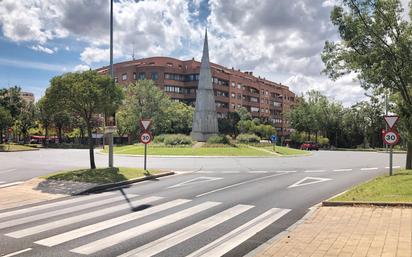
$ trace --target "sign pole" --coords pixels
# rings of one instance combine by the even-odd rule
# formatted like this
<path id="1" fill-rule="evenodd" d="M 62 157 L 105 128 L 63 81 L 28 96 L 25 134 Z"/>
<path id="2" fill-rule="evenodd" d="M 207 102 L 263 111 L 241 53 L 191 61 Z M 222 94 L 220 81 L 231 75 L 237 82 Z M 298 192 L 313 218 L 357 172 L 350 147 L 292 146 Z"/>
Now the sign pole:
<path id="1" fill-rule="evenodd" d="M 390 159 L 389 157 L 390 161 L 389 165 L 390 169 L 390 176 L 394 175 L 393 174 L 393 145 L 390 145 Z"/>
<path id="2" fill-rule="evenodd" d="M 144 170 L 146 173 L 147 169 L 147 144 L 145 144 L 144 149 Z"/>

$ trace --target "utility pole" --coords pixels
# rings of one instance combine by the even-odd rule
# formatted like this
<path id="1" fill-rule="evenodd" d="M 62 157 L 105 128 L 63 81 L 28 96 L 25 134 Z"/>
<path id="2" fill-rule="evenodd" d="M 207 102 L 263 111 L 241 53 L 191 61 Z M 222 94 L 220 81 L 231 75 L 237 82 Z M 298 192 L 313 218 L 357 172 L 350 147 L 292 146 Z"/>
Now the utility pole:
<path id="1" fill-rule="evenodd" d="M 110 0 L 110 76 L 113 83 L 115 83 L 114 80 L 113 58 L 113 0 Z M 112 168 L 113 166 L 113 133 L 111 130 L 108 134 L 109 148 L 109 158 L 108 163 L 109 161 L 109 167 Z"/>
<path id="2" fill-rule="evenodd" d="M 388 95 L 386 91 L 385 92 L 385 114 L 387 117 L 388 113 Z M 389 130 L 388 129 L 388 125 L 386 123 L 385 125 L 385 131 Z M 386 152 L 388 152 L 388 146 L 386 143 L 385 146 Z"/>

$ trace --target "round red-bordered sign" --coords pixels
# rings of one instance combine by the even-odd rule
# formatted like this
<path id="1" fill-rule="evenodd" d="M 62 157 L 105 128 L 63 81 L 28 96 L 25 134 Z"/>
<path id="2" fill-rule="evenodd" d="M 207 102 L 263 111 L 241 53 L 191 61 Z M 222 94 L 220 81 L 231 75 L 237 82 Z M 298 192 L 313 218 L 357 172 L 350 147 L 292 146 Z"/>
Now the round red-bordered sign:
<path id="1" fill-rule="evenodd" d="M 389 130 L 384 133 L 383 138 L 384 143 L 388 145 L 395 145 L 399 142 L 400 138 L 400 136 L 397 131 L 391 130 Z"/>
<path id="2" fill-rule="evenodd" d="M 141 143 L 146 144 L 150 143 L 152 140 L 152 135 L 148 132 L 144 132 L 140 135 L 140 139 Z"/>

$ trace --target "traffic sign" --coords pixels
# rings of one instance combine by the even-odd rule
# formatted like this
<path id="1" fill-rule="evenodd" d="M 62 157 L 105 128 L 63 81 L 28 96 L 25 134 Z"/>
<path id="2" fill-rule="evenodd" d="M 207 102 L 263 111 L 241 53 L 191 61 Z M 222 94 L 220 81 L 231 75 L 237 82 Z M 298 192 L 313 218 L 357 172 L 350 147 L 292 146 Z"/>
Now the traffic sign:
<path id="1" fill-rule="evenodd" d="M 385 144 L 390 145 L 395 145 L 399 142 L 400 138 L 400 136 L 396 131 L 392 130 L 387 130 L 389 131 L 386 131 L 383 137 Z"/>
<path id="2" fill-rule="evenodd" d="M 277 141 L 277 136 L 275 135 L 271 135 L 270 139 L 272 143 Z"/>
<path id="3" fill-rule="evenodd" d="M 152 121 L 150 120 L 141 120 L 140 123 L 142 127 L 143 127 L 145 131 L 150 127 Z"/>
<path id="4" fill-rule="evenodd" d="M 140 136 L 140 140 L 143 144 L 147 144 L 151 142 L 152 138 L 152 135 L 148 132 L 143 132 Z"/>
<path id="5" fill-rule="evenodd" d="M 384 116 L 384 119 L 387 124 L 390 130 L 391 129 L 392 129 L 399 119 L 399 116 L 392 115 L 390 116 L 386 115 L 388 116 Z"/>

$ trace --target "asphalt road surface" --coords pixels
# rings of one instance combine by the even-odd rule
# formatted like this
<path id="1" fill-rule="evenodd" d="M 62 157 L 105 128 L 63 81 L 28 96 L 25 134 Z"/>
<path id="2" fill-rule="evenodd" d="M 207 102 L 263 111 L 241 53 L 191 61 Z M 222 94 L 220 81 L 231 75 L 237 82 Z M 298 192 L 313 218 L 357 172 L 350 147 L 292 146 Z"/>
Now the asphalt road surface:
<path id="1" fill-rule="evenodd" d="M 100 194 L 67 198 L 8 210 L 0 210 L 0 256 L 114 256 L 235 256 L 244 256 L 300 219 L 310 207 L 356 184 L 388 171 L 388 155 L 383 153 L 339 152 L 325 152 L 319 151 L 308 157 L 270 158 L 149 158 L 149 168 L 167 168 L 177 170 L 180 174 L 155 180 L 147 181 L 128 187 Z M 87 151 L 71 150 L 44 150 L 36 152 L 1 154 L 0 180 L 11 183 L 53 171 L 87 166 Z M 115 166 L 142 166 L 141 157 L 123 157 L 115 156 Z M 405 155 L 395 155 L 395 166 L 404 166 Z M 98 165 L 104 166 L 108 160 L 106 155 L 96 155 Z"/>

